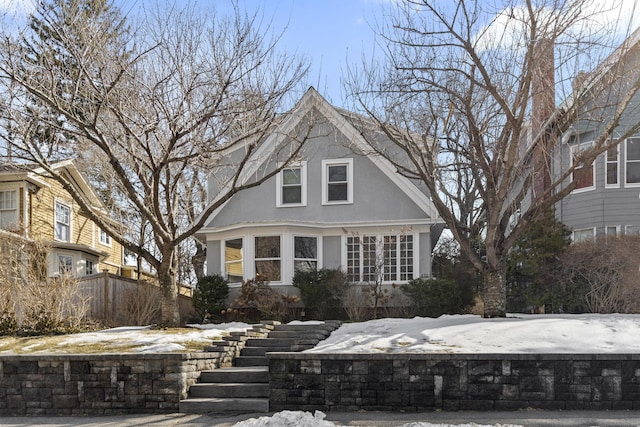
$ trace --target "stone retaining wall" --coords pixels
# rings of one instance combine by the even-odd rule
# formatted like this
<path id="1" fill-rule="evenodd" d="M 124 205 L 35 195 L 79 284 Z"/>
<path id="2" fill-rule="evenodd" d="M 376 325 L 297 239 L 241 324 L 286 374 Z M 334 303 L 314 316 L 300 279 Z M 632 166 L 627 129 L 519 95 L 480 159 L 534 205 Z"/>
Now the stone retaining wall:
<path id="1" fill-rule="evenodd" d="M 532 408 L 557 410 L 606 409 L 640 409 L 640 354 L 596 354 L 586 355 L 552 354 L 533 355 L 519 354 L 359 354 L 271 353 L 269 357 L 270 381 L 270 410 L 376 411 L 485 410 L 514 410 Z"/>
<path id="2" fill-rule="evenodd" d="M 189 386 L 195 383 L 202 370 L 213 369 L 218 366 L 219 355 L 215 353 L 204 353 L 182 354 L 79 355 L 15 356 L 0 356 L 0 415 L 94 415 L 128 413 L 177 412 L 180 399 L 185 398 Z"/>
<path id="3" fill-rule="evenodd" d="M 233 358 L 238 356 L 250 337 L 266 337 L 271 327 L 258 324 L 246 331 L 232 332 L 218 341 L 212 341 L 213 346 L 207 352 L 197 353 L 75 355 L 28 355 L 0 356 L 0 416 L 15 415 L 19 416 L 42 415 L 101 415 L 133 413 L 179 412 L 179 401 L 186 398 L 190 386 L 196 383 L 202 371 L 231 366 Z"/>

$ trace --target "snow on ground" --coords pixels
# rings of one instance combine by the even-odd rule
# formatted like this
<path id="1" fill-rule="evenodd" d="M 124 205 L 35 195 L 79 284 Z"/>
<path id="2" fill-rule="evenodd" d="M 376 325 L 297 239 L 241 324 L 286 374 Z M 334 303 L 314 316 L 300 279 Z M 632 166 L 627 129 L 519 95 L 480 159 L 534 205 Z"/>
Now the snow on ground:
<path id="1" fill-rule="evenodd" d="M 356 323 L 345 323 L 327 339 L 307 352 L 338 353 L 400 353 L 404 352 L 433 353 L 619 353 L 640 353 L 640 315 L 599 315 L 595 314 L 573 315 L 525 315 L 517 314 L 506 318 L 488 319 L 473 315 L 446 315 L 439 318 L 382 319 Z"/>
<path id="2" fill-rule="evenodd" d="M 325 420 L 325 414 L 317 410 L 313 415 L 309 412 L 295 411 L 282 411 L 269 417 L 265 416 L 258 418 L 253 418 L 234 424 L 234 427 L 338 427 L 342 425 Z M 473 423 L 452 425 L 450 424 L 437 424 L 418 422 L 411 422 L 398 427 L 492 427 Z M 499 424 L 494 427 L 519 427 L 515 425 Z"/>
<path id="3" fill-rule="evenodd" d="M 188 325 L 193 331 L 172 334 L 162 330 L 153 330 L 150 326 L 142 327 L 120 327 L 94 332 L 74 334 L 63 340 L 57 346 L 61 348 L 70 345 L 89 345 L 95 342 L 104 343 L 108 341 L 112 342 L 116 348 L 118 344 L 134 348 L 132 351 L 147 353 L 176 352 L 185 351 L 184 343 L 202 342 L 203 347 L 210 344 L 212 340 L 218 339 L 232 331 L 244 331 L 251 328 L 250 324 L 238 322 L 221 324 Z"/>

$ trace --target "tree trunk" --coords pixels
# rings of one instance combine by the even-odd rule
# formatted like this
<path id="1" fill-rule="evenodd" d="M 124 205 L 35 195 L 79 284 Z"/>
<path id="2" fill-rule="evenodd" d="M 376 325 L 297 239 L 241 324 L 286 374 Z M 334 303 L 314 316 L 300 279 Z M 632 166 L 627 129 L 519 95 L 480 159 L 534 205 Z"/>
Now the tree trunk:
<path id="1" fill-rule="evenodd" d="M 178 286 L 176 280 L 176 273 L 175 269 L 176 263 L 176 259 L 175 250 L 163 255 L 162 262 L 158 271 L 158 278 L 161 289 L 161 326 L 168 327 L 178 327 L 180 324 L 180 317 L 178 301 Z"/>
<path id="2" fill-rule="evenodd" d="M 484 318 L 506 317 L 506 267 L 502 269 L 496 268 L 490 268 L 485 271 L 484 276 L 483 302 L 484 302 Z"/>
<path id="3" fill-rule="evenodd" d="M 195 275 L 198 280 L 202 279 L 204 276 L 204 266 L 206 259 L 206 246 L 202 243 L 196 239 L 195 243 L 196 251 L 192 258 L 192 263 Z"/>

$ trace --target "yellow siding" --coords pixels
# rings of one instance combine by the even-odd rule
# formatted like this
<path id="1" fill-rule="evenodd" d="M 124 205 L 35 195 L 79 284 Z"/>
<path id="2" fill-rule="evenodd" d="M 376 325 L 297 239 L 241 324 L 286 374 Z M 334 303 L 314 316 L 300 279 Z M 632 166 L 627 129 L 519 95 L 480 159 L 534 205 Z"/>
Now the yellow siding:
<path id="1" fill-rule="evenodd" d="M 31 231 L 30 236 L 37 239 L 54 240 L 55 218 L 55 202 L 57 201 L 71 207 L 71 243 L 80 244 L 101 252 L 105 252 L 109 254 L 98 267 L 99 271 L 107 270 L 112 273 L 119 274 L 120 267 L 123 263 L 122 249 L 120 244 L 111 239 L 111 246 L 99 244 L 99 228 L 81 212 L 78 205 L 59 183 L 47 178 L 50 188 L 41 188 L 37 195 L 30 195 L 31 219 Z"/>

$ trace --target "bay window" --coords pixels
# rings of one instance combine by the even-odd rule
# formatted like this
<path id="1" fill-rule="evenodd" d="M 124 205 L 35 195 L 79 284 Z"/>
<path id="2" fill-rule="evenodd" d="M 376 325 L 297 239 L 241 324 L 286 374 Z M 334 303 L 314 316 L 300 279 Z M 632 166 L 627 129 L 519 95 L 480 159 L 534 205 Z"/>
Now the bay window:
<path id="1" fill-rule="evenodd" d="M 6 229 L 17 225 L 18 221 L 17 196 L 17 190 L 9 190 L 7 191 L 0 191 L 0 228 Z"/>
<path id="2" fill-rule="evenodd" d="M 224 259 L 226 280 L 231 283 L 238 283 L 243 281 L 244 277 L 243 246 L 243 238 L 236 238 L 238 239 L 226 240 L 224 244 Z"/>
<path id="3" fill-rule="evenodd" d="M 318 264 L 318 251 L 317 238 L 315 237 L 294 236 L 294 273 L 298 271 L 305 271 L 305 272 L 317 270 Z"/>
<path id="4" fill-rule="evenodd" d="M 269 281 L 275 281 L 277 282 L 281 280 L 281 247 L 280 236 L 255 236 L 255 254 L 254 258 L 255 262 L 255 268 L 256 276 L 260 276 Z"/>

